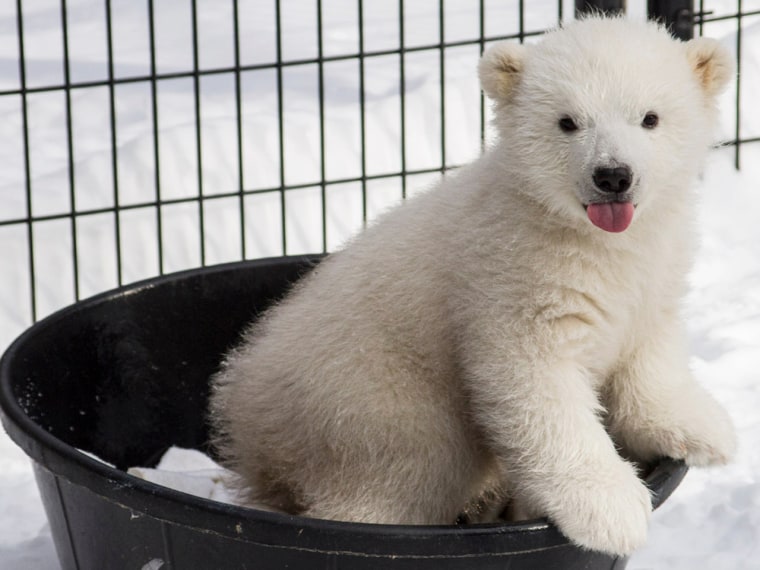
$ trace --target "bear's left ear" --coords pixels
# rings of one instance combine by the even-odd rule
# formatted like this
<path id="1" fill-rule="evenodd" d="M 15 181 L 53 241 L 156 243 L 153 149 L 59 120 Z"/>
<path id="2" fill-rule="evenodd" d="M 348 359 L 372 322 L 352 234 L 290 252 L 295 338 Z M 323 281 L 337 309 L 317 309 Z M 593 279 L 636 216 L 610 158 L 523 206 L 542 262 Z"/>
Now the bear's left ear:
<path id="1" fill-rule="evenodd" d="M 524 45 L 512 42 L 502 41 L 488 48 L 483 54 L 479 63 L 478 70 L 481 86 L 485 94 L 493 100 L 503 102 L 509 99 L 521 75 L 524 66 L 524 62 L 527 49 Z"/>
<path id="2" fill-rule="evenodd" d="M 687 56 L 693 70 L 700 82 L 707 95 L 712 97 L 717 95 L 725 88 L 735 72 L 735 64 L 732 56 L 718 41 L 705 37 L 699 37 L 685 43 Z"/>

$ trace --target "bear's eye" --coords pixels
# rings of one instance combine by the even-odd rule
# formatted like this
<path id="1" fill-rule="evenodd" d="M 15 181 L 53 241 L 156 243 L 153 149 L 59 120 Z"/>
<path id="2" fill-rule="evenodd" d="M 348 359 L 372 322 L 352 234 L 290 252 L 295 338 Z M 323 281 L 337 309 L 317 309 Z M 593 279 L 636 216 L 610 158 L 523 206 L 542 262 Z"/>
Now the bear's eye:
<path id="1" fill-rule="evenodd" d="M 658 125 L 659 118 L 657 114 L 653 112 L 648 112 L 644 117 L 641 124 L 644 128 L 652 129 Z"/>
<path id="2" fill-rule="evenodd" d="M 571 117 L 565 116 L 560 119 L 558 123 L 561 130 L 566 133 L 570 133 L 578 130 L 578 126 Z"/>

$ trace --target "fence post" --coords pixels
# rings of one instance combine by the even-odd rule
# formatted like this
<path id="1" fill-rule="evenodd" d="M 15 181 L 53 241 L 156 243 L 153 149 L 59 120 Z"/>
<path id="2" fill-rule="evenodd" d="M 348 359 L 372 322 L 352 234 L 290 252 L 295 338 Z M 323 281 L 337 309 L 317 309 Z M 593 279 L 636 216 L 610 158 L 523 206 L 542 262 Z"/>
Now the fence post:
<path id="1" fill-rule="evenodd" d="M 575 0 L 576 15 L 592 12 L 599 12 L 610 15 L 613 14 L 624 13 L 626 1 L 624 0 Z"/>
<path id="2" fill-rule="evenodd" d="M 657 19 L 663 22 L 674 36 L 682 40 L 686 41 L 693 38 L 694 9 L 693 4 L 693 0 L 648 0 L 648 17 L 652 19 Z"/>

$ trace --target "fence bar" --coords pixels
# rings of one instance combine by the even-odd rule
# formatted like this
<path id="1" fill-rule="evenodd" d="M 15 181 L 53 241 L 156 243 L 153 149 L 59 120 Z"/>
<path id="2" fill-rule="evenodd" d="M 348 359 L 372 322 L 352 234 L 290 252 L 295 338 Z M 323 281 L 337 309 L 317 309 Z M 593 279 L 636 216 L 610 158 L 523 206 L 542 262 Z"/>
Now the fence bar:
<path id="1" fill-rule="evenodd" d="M 625 12 L 626 4 L 626 0 L 576 0 L 575 5 L 577 15 L 587 13 L 594 13 L 615 14 Z"/>
<path id="2" fill-rule="evenodd" d="M 737 25 L 736 44 L 737 71 L 736 80 L 735 109 L 735 132 L 734 134 L 736 142 L 741 140 L 741 88 L 742 84 L 741 80 L 742 38 L 742 0 L 737 0 L 737 16 L 736 21 Z M 735 157 L 734 155 L 735 168 L 738 170 L 741 164 L 740 158 L 741 144 L 735 144 Z"/>
<path id="3" fill-rule="evenodd" d="M 685 41 L 693 38 L 694 30 L 694 11 L 693 0 L 648 0 L 648 17 L 662 21 L 675 37 Z"/>
<path id="4" fill-rule="evenodd" d="M 241 69 L 240 46 L 240 33 L 238 3 L 232 0 L 233 16 L 233 30 L 235 70 L 234 74 L 237 151 L 238 200 L 240 232 L 241 259 L 245 260 L 247 256 L 246 245 L 246 212 L 244 188 L 244 174 L 243 131 L 242 124 L 243 120 L 242 105 Z"/>
<path id="5" fill-rule="evenodd" d="M 158 96 L 155 23 L 154 0 L 148 0 L 149 45 L 150 49 L 151 85 L 151 96 L 153 128 L 154 166 L 155 170 L 154 174 L 157 232 L 158 238 L 157 249 L 159 274 L 163 275 L 165 269 L 163 240 L 164 236 L 163 227 L 162 204 L 163 204 L 161 188 L 160 165 Z"/>
<path id="6" fill-rule="evenodd" d="M 402 177 L 406 175 L 421 175 L 441 172 L 440 165 L 429 168 L 400 170 L 379 174 L 331 179 L 325 181 L 325 186 L 353 183 L 361 183 L 362 179 L 369 181 Z M 71 213 L 52 214 L 4 220 L 0 221 L 0 226 L 5 226 L 24 223 L 24 224 L 45 221 L 68 219 L 73 216 L 82 217 L 109 213 L 114 211 L 112 207 L 104 207 L 78 211 Z M 165 206 L 194 203 L 198 202 L 198 196 L 164 199 L 160 201 L 139 202 L 130 204 L 121 204 L 120 211 L 126 211 L 149 207 L 154 208 Z M 272 192 L 305 190 L 318 186 L 322 183 L 318 180 L 285 186 L 267 187 L 248 190 L 243 190 L 244 196 L 267 194 Z M 239 195 L 238 190 L 227 192 L 222 192 L 204 196 L 200 199 L 204 202 L 207 202 L 225 198 L 233 198 Z M 461 165 L 447 165 L 446 170 L 458 169 Z M 742 142 L 754 142 L 753 138 Z M 732 140 L 725 144 L 733 144 Z"/>
<path id="7" fill-rule="evenodd" d="M 19 55 L 19 74 L 22 120 L 23 145 L 24 149 L 24 167 L 26 211 L 28 219 L 26 226 L 30 295 L 31 317 L 33 322 L 37 320 L 37 313 L 35 259 L 35 254 L 33 230 L 33 214 L 29 131 L 27 85 L 22 0 L 17 0 L 17 32 Z"/>
<path id="8" fill-rule="evenodd" d="M 119 176 L 118 163 L 118 144 L 116 118 L 115 91 L 115 86 L 112 82 L 108 87 L 109 97 L 109 113 L 110 123 L 111 161 L 113 181 L 113 194 L 114 206 L 113 210 L 115 239 L 115 248 L 117 275 L 117 282 L 120 287 L 123 283 L 121 229 L 120 216 Z M 105 0 L 105 7 L 107 51 L 109 81 L 114 80 L 114 64 L 112 23 L 111 0 Z"/>
<path id="9" fill-rule="evenodd" d="M 77 220 L 75 214 L 77 210 L 76 201 L 75 165 L 73 135 L 71 89 L 67 87 L 64 91 L 65 100 L 66 132 L 68 160 L 68 177 L 71 214 L 70 219 L 70 227 L 72 242 L 72 258 L 74 289 L 74 296 L 76 300 L 80 300 L 79 282 Z M 67 8 L 66 0 L 61 0 L 61 18 L 63 49 L 63 63 L 64 81 L 66 85 L 70 85 L 70 65 Z"/>
<path id="10" fill-rule="evenodd" d="M 196 149 L 198 202 L 198 219 L 200 235 L 200 265 L 206 266 L 205 223 L 205 217 L 203 197 L 204 193 L 202 151 L 200 75 L 196 72 L 200 70 L 199 57 L 199 45 L 197 0 L 192 0 L 191 6 L 192 24 L 193 70 L 193 83 L 195 134 Z"/>
<path id="11" fill-rule="evenodd" d="M 406 130 L 406 89 L 405 56 L 406 51 L 405 44 L 405 17 L 404 0 L 399 0 L 399 71 L 400 77 L 399 81 L 400 87 L 399 91 L 400 105 L 400 148 L 401 170 L 402 199 L 406 199 L 407 195 Z"/>
<path id="12" fill-rule="evenodd" d="M 322 0 L 317 0 L 317 58 L 319 62 L 317 66 L 318 74 L 318 92 L 320 159 L 320 186 L 322 237 L 322 249 L 323 253 L 327 253 L 327 210 L 326 171 L 326 161 L 325 144 L 326 140 L 325 127 L 325 100 L 324 77 L 324 64 L 323 60 L 324 52 L 323 21 L 323 11 Z"/>
<path id="13" fill-rule="evenodd" d="M 361 182 L 362 200 L 362 223 L 366 227 L 367 219 L 367 177 L 366 142 L 366 101 L 365 78 L 365 59 L 364 54 L 365 46 L 364 29 L 365 25 L 364 18 L 364 9 L 363 0 L 358 0 L 359 60 L 358 58 L 359 70 L 360 121 Z"/>
<path id="14" fill-rule="evenodd" d="M 486 145 L 485 137 L 486 131 L 486 99 L 481 89 L 479 94 L 480 110 L 480 137 L 481 153 L 485 151 Z M 481 57 L 485 49 L 485 0 L 479 0 L 479 18 L 478 22 L 479 26 L 479 53 Z"/>
<path id="15" fill-rule="evenodd" d="M 444 0 L 439 0 L 439 4 L 438 8 L 439 14 L 439 41 L 440 45 L 439 56 L 440 112 L 440 139 L 441 165 L 441 172 L 445 174 L 446 168 L 446 140 L 445 117 L 446 108 L 445 83 L 445 45 L 444 41 L 445 27 L 445 17 Z"/>
<path id="16" fill-rule="evenodd" d="M 112 82 L 107 79 L 71 82 L 67 84 L 53 84 L 26 88 L 28 94 L 52 91 L 59 91 L 64 88 L 77 89 L 107 86 L 111 83 L 116 84 L 129 84 L 146 82 L 154 80 L 185 79 L 201 76 L 208 76 L 234 73 L 237 69 L 233 66 L 224 66 L 210 69 L 166 72 L 161 74 L 153 73 L 146 75 L 115 78 Z M 240 65 L 240 72 L 267 70 L 279 68 L 299 67 L 311 64 L 319 64 L 318 57 L 284 61 L 280 60 L 270 63 Z M 546 30 L 527 30 L 520 34 L 500 34 L 487 37 L 487 41 L 518 39 L 522 37 L 533 37 L 542 35 Z M 385 49 L 364 52 L 365 59 L 370 58 L 402 54 L 402 49 Z M 403 47 L 403 53 L 423 52 L 442 48 L 440 43 Z M 359 58 L 359 53 L 350 53 L 323 57 L 322 62 L 325 63 L 352 60 Z M 459 47 L 479 45 L 479 38 L 447 42 L 445 47 Z M 20 88 L 0 90 L 0 96 L 21 94 Z M 750 12 L 743 15 L 750 15 L 755 13 Z M 728 16 L 729 19 L 737 16 Z"/>
<path id="17" fill-rule="evenodd" d="M 281 226 L 282 238 L 281 242 L 283 255 L 287 255 L 286 215 L 285 176 L 285 154 L 284 131 L 284 112 L 282 50 L 282 31 L 281 0 L 277 0 L 275 5 L 276 9 L 276 59 L 278 63 L 276 69 L 277 75 L 278 127 L 280 168 L 279 170 L 280 184 Z"/>

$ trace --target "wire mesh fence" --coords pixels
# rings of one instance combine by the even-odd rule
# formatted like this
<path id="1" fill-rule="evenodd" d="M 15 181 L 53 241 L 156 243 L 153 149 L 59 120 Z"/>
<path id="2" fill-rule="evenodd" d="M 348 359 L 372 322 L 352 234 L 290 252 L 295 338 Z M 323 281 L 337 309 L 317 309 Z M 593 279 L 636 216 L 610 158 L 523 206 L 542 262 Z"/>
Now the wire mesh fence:
<path id="1" fill-rule="evenodd" d="M 546 29 L 574 15 L 572 1 L 429 0 L 374 2 L 359 0 L 230 1 L 194 0 L 17 0 L 0 6 L 0 231 L 0 347 L 38 318 L 85 296 L 142 278 L 191 267 L 249 258 L 333 250 L 387 207 L 399 202 L 447 171 L 474 158 L 490 139 L 489 110 L 480 93 L 474 68 L 486 43 L 497 40 L 532 41 Z M 695 33 L 723 37 L 732 34 L 741 73 L 754 71 L 742 69 L 742 29 L 759 21 L 760 11 L 735 2 L 699 2 Z M 734 147 L 738 167 L 741 146 L 760 138 L 743 126 L 741 110 L 752 98 L 739 81 L 733 90 L 731 133 L 723 138 Z"/>

